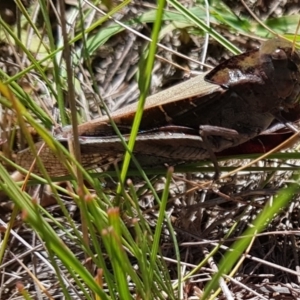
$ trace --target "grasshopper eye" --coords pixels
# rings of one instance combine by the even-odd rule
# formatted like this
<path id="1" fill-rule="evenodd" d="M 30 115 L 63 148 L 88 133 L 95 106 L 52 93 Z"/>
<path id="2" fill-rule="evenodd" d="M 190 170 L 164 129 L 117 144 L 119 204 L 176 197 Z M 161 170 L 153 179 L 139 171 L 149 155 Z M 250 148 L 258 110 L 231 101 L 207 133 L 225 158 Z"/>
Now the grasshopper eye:
<path id="1" fill-rule="evenodd" d="M 284 61 L 282 60 L 287 60 L 287 56 L 286 52 L 282 49 L 278 48 L 273 52 L 271 54 L 272 59 L 277 61 L 281 60 Z"/>

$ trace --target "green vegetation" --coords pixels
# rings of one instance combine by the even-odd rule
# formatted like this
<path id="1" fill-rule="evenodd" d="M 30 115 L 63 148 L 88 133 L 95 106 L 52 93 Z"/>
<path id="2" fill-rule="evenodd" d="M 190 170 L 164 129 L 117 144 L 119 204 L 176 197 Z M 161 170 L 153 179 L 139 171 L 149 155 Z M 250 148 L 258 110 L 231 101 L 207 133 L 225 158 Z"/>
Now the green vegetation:
<path id="1" fill-rule="evenodd" d="M 187 238 L 192 244 L 201 241 L 205 245 L 199 250 L 191 249 L 193 259 L 186 259 L 186 245 L 181 244 L 183 232 L 190 233 L 175 226 L 173 211 L 179 212 L 177 200 L 181 211 L 185 210 L 190 196 L 197 198 L 197 190 L 213 190 L 213 183 L 200 176 L 200 172 L 212 174 L 214 170 L 209 162 L 205 162 L 190 166 L 179 166 L 174 169 L 147 170 L 142 168 L 131 154 L 138 131 L 146 98 L 149 93 L 157 45 L 167 36 L 177 32 L 190 36 L 204 37 L 207 32 L 211 39 L 224 47 L 234 55 L 242 52 L 234 42 L 234 37 L 270 38 L 269 31 L 250 17 L 238 16 L 220 1 L 211 1 L 209 9 L 210 25 L 205 22 L 207 9 L 201 0 L 193 7 L 186 8 L 176 1 L 158 1 L 157 6 L 145 9 L 139 14 L 116 23 L 108 20 L 116 18 L 130 7 L 130 1 L 115 2 L 105 1 L 101 5 L 95 0 L 92 7 L 86 2 L 75 1 L 59 19 L 66 32 L 58 32 L 58 19 L 52 17 L 55 12 L 47 0 L 34 1 L 26 8 L 23 1 L 16 2 L 20 18 L 11 26 L 0 18 L 0 40 L 16 51 L 15 61 L 17 65 L 13 71 L 0 70 L 1 84 L 1 105 L 16 116 L 7 136 L 8 150 L 3 148 L 2 163 L 0 167 L 0 190 L 14 203 L 0 249 L 0 261 L 2 266 L 13 257 L 6 254 L 12 246 L 12 237 L 18 226 L 20 237 L 25 228 L 29 229 L 38 241 L 35 249 L 23 241 L 18 241 L 25 251 L 30 250 L 36 261 L 35 267 L 30 261 L 31 273 L 20 279 L 24 286 L 18 288 L 24 299 L 35 299 L 38 289 L 43 297 L 51 299 L 57 293 L 71 299 L 183 299 L 183 295 L 198 295 L 200 299 L 211 299 L 218 296 L 220 284 L 223 290 L 245 259 L 243 255 L 249 252 L 254 240 L 284 208 L 300 188 L 295 184 L 287 184 L 285 189 L 279 191 L 273 202 L 265 199 L 256 206 L 255 199 L 245 201 L 243 209 L 226 224 L 226 217 L 220 225 L 228 224 L 219 240 L 198 239 L 192 234 Z M 139 58 L 139 71 L 136 76 L 140 93 L 137 113 L 133 124 L 125 158 L 120 170 L 99 173 L 96 169 L 90 173 L 75 162 L 78 155 L 78 142 L 70 153 L 56 140 L 50 129 L 55 123 L 51 115 L 37 100 L 42 95 L 34 88 L 42 85 L 49 101 L 54 99 L 58 108 L 61 124 L 66 125 L 72 122 L 74 127 L 89 120 L 88 105 L 79 104 L 75 101 L 88 90 L 92 92 L 102 112 L 109 113 L 108 103 L 101 96 L 101 92 L 91 60 L 98 55 L 97 51 L 116 35 L 129 33 L 128 29 L 145 24 L 152 42 L 145 42 L 143 54 Z M 49 176 L 41 160 L 36 159 L 42 175 L 32 175 L 21 182 L 14 181 L 8 171 L 14 166 L 26 173 L 7 158 L 14 150 L 16 132 L 19 127 L 31 151 L 38 156 L 31 128 L 70 170 L 64 184 Z M 297 26 L 299 15 L 282 16 L 269 18 L 263 23 L 279 34 L 286 33 L 286 38 L 292 38 Z M 293 170 L 292 166 L 252 166 L 252 171 L 273 173 L 268 177 L 263 175 L 259 185 L 261 189 L 265 188 L 280 170 Z M 282 161 L 297 157 L 298 153 L 273 154 L 272 158 Z M 55 199 L 55 214 L 42 204 L 46 196 Z M 51 283 L 47 285 L 36 271 L 42 265 Z M 254 155 L 229 157 L 231 160 L 240 159 L 238 165 L 245 160 L 251 161 Z M 73 204 L 80 213 L 80 217 L 74 215 L 70 209 Z M 224 164 L 222 171 L 234 170 L 235 166 Z M 198 173 L 191 180 L 182 173 Z M 136 170 L 129 170 L 130 160 L 137 165 Z M 247 213 L 253 205 L 257 211 L 256 215 Z M 112 125 L 122 140 L 122 135 L 116 125 Z M 226 178 L 221 180 L 216 190 L 226 183 Z M 217 265 L 216 269 L 211 269 L 212 259 Z M 26 89 L 24 82 L 30 82 L 30 90 Z M 203 280 L 195 283 L 198 274 Z M 107 12 L 102 15 L 97 7 Z M 221 210 L 221 215 L 226 210 L 231 208 L 226 207 Z M 190 230 L 193 221 L 188 220 Z M 26 286 L 24 279 L 32 285 Z M 87 77 L 90 81 L 87 90 Z M 20 218 L 24 227 L 19 225 Z M 6 124 L 3 118 L 2 127 Z"/>

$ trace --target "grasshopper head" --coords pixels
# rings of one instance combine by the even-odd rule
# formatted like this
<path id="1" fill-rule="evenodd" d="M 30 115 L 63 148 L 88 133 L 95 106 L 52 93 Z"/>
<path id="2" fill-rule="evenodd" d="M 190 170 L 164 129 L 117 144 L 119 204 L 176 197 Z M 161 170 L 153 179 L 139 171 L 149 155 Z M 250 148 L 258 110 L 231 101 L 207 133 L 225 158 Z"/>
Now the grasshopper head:
<path id="1" fill-rule="evenodd" d="M 260 61 L 264 67 L 263 70 L 267 77 L 273 81 L 273 84 L 278 93 L 278 97 L 282 99 L 282 103 L 283 107 L 287 107 L 299 101 L 300 95 L 300 51 L 293 48 L 293 44 L 291 42 L 278 38 L 274 38 L 263 43 L 260 48 Z"/>

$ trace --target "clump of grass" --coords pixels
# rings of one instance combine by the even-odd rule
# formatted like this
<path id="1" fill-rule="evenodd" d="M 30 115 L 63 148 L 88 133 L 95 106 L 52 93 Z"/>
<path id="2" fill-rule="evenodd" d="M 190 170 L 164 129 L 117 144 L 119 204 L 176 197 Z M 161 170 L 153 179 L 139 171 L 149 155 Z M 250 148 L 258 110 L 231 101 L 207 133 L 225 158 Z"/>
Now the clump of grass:
<path id="1" fill-rule="evenodd" d="M 176 227 L 173 218 L 182 217 L 190 196 L 197 197 L 187 189 L 198 189 L 211 190 L 211 182 L 199 182 L 199 172 L 213 172 L 212 167 L 206 163 L 199 166 L 176 167 L 175 171 L 182 174 L 174 174 L 174 168 L 147 171 L 141 168 L 132 153 L 150 86 L 157 45 L 166 36 L 177 30 L 192 35 L 203 36 L 207 34 L 234 54 L 241 52 L 236 45 L 223 36 L 225 31 L 228 36 L 248 35 L 255 31 L 258 37 L 269 37 L 269 31 L 249 19 L 238 17 L 225 5 L 217 3 L 209 8 L 200 3 L 194 7 L 186 8 L 176 1 L 169 1 L 166 9 L 164 1 L 158 1 L 158 6 L 143 12 L 139 15 L 117 23 L 110 20 L 129 7 L 129 1 L 124 1 L 118 5 L 108 2 L 104 3 L 106 13 L 96 19 L 99 3 L 72 6 L 65 12 L 50 1 L 41 0 L 26 9 L 21 1 L 16 2 L 20 17 L 18 26 L 11 27 L 0 19 L 1 39 L 15 51 L 14 58 L 18 64 L 17 71 L 0 71 L 2 82 L 0 86 L 2 106 L 16 114 L 17 125 L 9 131 L 8 140 L 12 141 L 16 130 L 20 129 L 32 151 L 36 151 L 34 139 L 31 134 L 31 127 L 53 152 L 66 163 L 77 161 L 77 166 L 80 166 L 79 144 L 71 151 L 66 150 L 49 131 L 55 123 L 51 114 L 38 101 L 42 92 L 35 92 L 34 87 L 42 85 L 47 96 L 57 103 L 61 124 L 66 125 L 72 120 L 76 136 L 76 123 L 86 121 L 88 108 L 76 105 L 75 96 L 84 94 L 86 85 L 92 90 L 97 101 L 102 98 L 90 58 L 113 37 L 142 23 L 151 24 L 151 42 L 147 42 L 139 64 L 138 83 L 140 95 L 136 117 L 133 124 L 129 143 L 123 148 L 127 150 L 121 170 L 111 173 L 91 174 L 79 167 L 70 172 L 67 183 L 62 184 L 53 180 L 47 173 L 42 161 L 37 160 L 42 176 L 34 175 L 20 183 L 13 181 L 5 166 L 0 164 L 0 186 L 3 193 L 14 203 L 8 224 L 2 223 L 5 233 L 0 253 L 2 270 L 12 268 L 12 263 L 17 262 L 28 275 L 20 277 L 24 287 L 19 292 L 28 299 L 41 295 L 51 298 L 59 294 L 69 299 L 83 298 L 88 299 L 181 299 L 183 295 L 195 294 L 204 299 L 218 295 L 220 286 L 224 294 L 230 293 L 226 280 L 236 274 L 238 268 L 243 262 L 243 256 L 250 251 L 253 241 L 281 211 L 298 191 L 298 186 L 294 184 L 279 192 L 274 203 L 261 200 L 257 206 L 258 214 L 252 214 L 256 199 L 247 202 L 234 217 L 223 211 L 225 216 L 219 224 L 228 224 L 224 230 L 211 231 L 219 240 L 207 240 L 201 251 L 191 251 L 194 257 L 199 257 L 192 262 L 187 250 L 188 264 L 181 255 L 185 246 L 177 240 L 182 237 L 182 229 Z M 276 31 L 293 32 L 297 22 L 294 16 L 283 16 L 265 22 L 276 26 Z M 21 253 L 29 250 L 32 256 L 27 269 L 20 260 Z M 15 237 L 19 240 L 18 257 L 9 252 Z M 47 197 L 56 200 L 53 211 L 42 206 Z M 31 231 L 34 247 L 22 238 L 22 234 Z M 84 67 L 84 82 L 80 81 L 75 71 Z M 205 275 L 203 282 L 193 283 L 196 273 Z M 137 171 L 128 170 L 131 159 L 137 164 Z M 192 181 L 188 176 L 183 178 L 182 173 L 197 172 Z M 203 209 L 199 209 L 200 219 L 210 218 Z M 29 91 L 23 87 L 24 78 L 31 84 Z M 101 104 L 102 111 L 110 113 L 104 100 Z M 133 184 L 131 177 L 137 176 L 143 180 Z M 210 11 L 210 24 L 202 21 Z M 208 264 L 212 266 L 217 260 L 218 268 L 206 269 Z M 72 213 L 72 205 L 80 214 L 80 218 Z M 27 187 L 39 183 L 33 192 Z M 275 158 L 291 158 L 287 153 Z M 8 283 L 8 278 L 3 271 L 3 282 Z M 112 123 L 121 140 L 122 135 Z M 271 171 L 266 168 L 257 168 L 261 171 Z M 39 268 L 45 269 L 44 273 L 39 274 Z M 188 220 L 188 225 L 193 227 L 193 222 Z M 226 177 L 219 185 L 226 184 Z M 66 111 L 66 102 L 71 109 Z M 248 227 L 243 227 L 246 218 Z M 180 208 L 176 203 L 180 197 Z M 230 238 L 236 239 L 232 245 Z M 49 186 L 48 194 L 44 187 Z M 151 198 L 151 204 L 145 204 Z M 220 227 L 216 222 L 213 226 Z"/>

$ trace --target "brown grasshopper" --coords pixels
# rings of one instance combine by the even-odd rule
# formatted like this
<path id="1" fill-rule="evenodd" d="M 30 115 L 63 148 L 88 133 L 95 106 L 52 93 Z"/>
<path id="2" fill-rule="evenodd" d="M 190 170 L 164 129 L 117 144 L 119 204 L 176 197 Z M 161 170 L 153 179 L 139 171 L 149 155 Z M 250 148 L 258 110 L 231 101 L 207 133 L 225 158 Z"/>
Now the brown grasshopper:
<path id="1" fill-rule="evenodd" d="M 134 150 L 134 155 L 143 166 L 162 166 L 166 164 L 172 165 L 187 162 L 197 161 L 211 157 L 213 153 L 238 145 L 255 137 L 267 129 L 274 120 L 281 119 L 281 111 L 288 111 L 299 101 L 300 93 L 300 52 L 293 50 L 293 44 L 278 38 L 274 38 L 263 43 L 260 48 L 233 57 L 225 61 L 209 72 L 194 78 L 147 98 L 139 133 Z M 79 130 L 82 160 L 82 165 L 88 169 L 121 159 L 124 153 L 124 148 L 119 138 L 113 130 L 108 117 L 105 116 L 79 126 Z M 127 141 L 136 110 L 136 103 L 114 112 L 111 116 Z M 39 154 L 49 174 L 55 176 L 65 175 L 67 171 L 50 149 L 46 147 Z M 17 163 L 28 170 L 34 159 L 29 149 L 25 149 L 17 154 Z M 57 136 L 57 140 L 67 147 L 67 136 L 72 132 L 66 129 L 61 135 Z M 41 143 L 37 143 L 35 147 L 40 148 Z"/>

